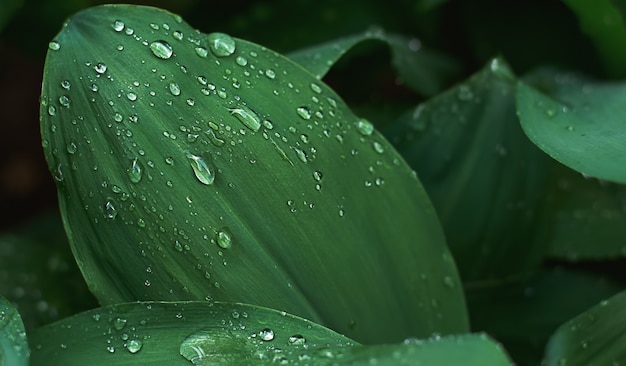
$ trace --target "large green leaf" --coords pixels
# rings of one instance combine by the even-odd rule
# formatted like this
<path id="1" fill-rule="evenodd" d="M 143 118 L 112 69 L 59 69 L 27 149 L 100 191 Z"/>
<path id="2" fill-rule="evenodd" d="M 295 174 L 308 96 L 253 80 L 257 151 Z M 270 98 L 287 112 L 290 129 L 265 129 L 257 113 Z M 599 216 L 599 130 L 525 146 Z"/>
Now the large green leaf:
<path id="1" fill-rule="evenodd" d="M 626 101 L 626 83 L 575 83 L 564 79 L 563 84 L 577 87 L 560 87 L 554 91 L 554 97 L 550 97 L 521 82 L 517 87 L 517 109 L 524 131 L 535 144 L 555 159 L 572 168 L 587 175 L 615 182 L 626 183 L 626 130 L 622 116 L 623 105 Z"/>
<path id="2" fill-rule="evenodd" d="M 585 272 L 558 268 L 539 272 L 527 280 L 513 282 L 495 281 L 466 287 L 467 300 L 473 332 L 486 332 L 501 342 L 518 365 L 536 365 L 541 361 L 546 343 L 555 330 L 563 323 L 597 303 L 621 291 L 624 287 L 601 276 Z"/>
<path id="3" fill-rule="evenodd" d="M 191 364 L 200 365 L 266 364 L 297 361 L 299 357 L 320 358 L 322 348 L 332 347 L 336 349 L 357 344 L 349 339 L 309 321 L 278 311 L 241 304 L 201 302 L 150 302 L 117 304 L 85 312 L 38 329 L 31 337 L 33 348 L 31 365 L 187 365 Z"/>
<path id="4" fill-rule="evenodd" d="M 321 323 L 362 342 L 397 341 L 407 337 L 466 331 L 467 321 L 457 273 L 432 206 L 415 175 L 389 143 L 365 121 L 356 117 L 333 91 L 295 63 L 263 47 L 219 33 L 204 35 L 190 27 L 177 16 L 154 8 L 120 5 L 93 8 L 74 15 L 51 44 L 45 67 L 41 107 L 43 144 L 49 166 L 57 182 L 61 209 L 72 248 L 90 288 L 103 304 L 135 300 L 189 300 L 208 299 L 249 303 L 283 310 Z"/>
<path id="5" fill-rule="evenodd" d="M 618 365 L 626 362 L 626 349 L 623 345 L 626 341 L 626 292 L 622 292 L 602 302 L 562 325 L 550 339 L 546 351 L 545 366 L 551 366 L 566 365 L 570 366 L 587 365 Z"/>
<path id="6" fill-rule="evenodd" d="M 27 341 L 26 334 L 20 315 L 13 305 L 6 299 L 0 296 L 0 365 L 5 366 L 25 366 L 29 365 L 29 358 L 30 352 Z"/>
<path id="7" fill-rule="evenodd" d="M 545 245 L 535 234 L 533 227 L 542 218 L 536 210 L 546 189 L 550 160 L 527 139 L 519 126 L 514 107 L 515 76 L 501 59 L 494 59 L 482 70 L 463 83 L 419 105 L 401 118 L 393 129 L 388 130 L 387 135 L 417 173 L 434 203 L 445 230 L 449 245 L 455 257 L 464 281 L 480 280 L 491 277 L 515 276 L 531 271 L 541 260 Z"/>
<path id="8" fill-rule="evenodd" d="M 356 45 L 368 40 L 377 40 L 385 42 L 390 48 L 392 55 L 392 62 L 403 82 L 417 92 L 426 95 L 433 95 L 444 89 L 457 74 L 460 67 L 455 61 L 443 55 L 423 47 L 418 39 L 387 33 L 380 29 L 374 28 L 362 33 L 313 46 L 290 53 L 288 57 L 303 66 L 320 79 L 329 71 L 335 62 Z"/>

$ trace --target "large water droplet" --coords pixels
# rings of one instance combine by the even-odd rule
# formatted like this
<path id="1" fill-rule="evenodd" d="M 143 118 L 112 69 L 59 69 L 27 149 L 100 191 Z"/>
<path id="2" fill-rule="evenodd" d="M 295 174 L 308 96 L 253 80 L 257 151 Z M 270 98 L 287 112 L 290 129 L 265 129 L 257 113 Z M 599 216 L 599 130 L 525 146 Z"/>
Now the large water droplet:
<path id="1" fill-rule="evenodd" d="M 196 47 L 195 50 L 196 54 L 201 57 L 204 58 L 206 58 L 208 55 L 208 51 L 206 48 L 202 47 Z"/>
<path id="2" fill-rule="evenodd" d="M 71 107 L 70 106 L 70 101 L 69 96 L 65 95 L 64 95 L 60 97 L 59 98 L 59 103 L 63 106 L 67 108 Z"/>
<path id="3" fill-rule="evenodd" d="M 132 162 L 130 167 L 128 170 L 128 174 L 131 181 L 131 182 L 136 183 L 140 182 L 142 178 L 143 174 L 143 168 L 141 164 L 136 157 Z"/>
<path id="4" fill-rule="evenodd" d="M 265 328 L 259 332 L 259 338 L 264 341 L 272 341 L 275 337 L 274 331 L 268 328 Z"/>
<path id="5" fill-rule="evenodd" d="M 187 157 L 193 170 L 196 177 L 202 184 L 209 185 L 213 185 L 215 178 L 215 172 L 212 166 L 206 163 L 202 157 L 187 152 Z"/>
<path id="6" fill-rule="evenodd" d="M 228 110 L 243 124 L 251 130 L 255 132 L 259 131 L 261 124 L 261 120 L 256 113 L 249 108 L 245 106 L 242 106 Z"/>
<path id="7" fill-rule="evenodd" d="M 169 89 L 172 95 L 177 96 L 181 94 L 181 91 L 179 85 L 176 83 L 173 82 L 169 84 Z"/>
<path id="8" fill-rule="evenodd" d="M 95 71 L 99 74 L 102 74 L 106 72 L 107 68 L 106 64 L 102 63 L 99 63 L 94 66 Z"/>
<path id="9" fill-rule="evenodd" d="M 124 22 L 120 20 L 115 20 L 112 25 L 113 29 L 117 32 L 122 32 L 120 31 L 124 30 L 125 26 Z"/>
<path id="10" fill-rule="evenodd" d="M 356 123 L 356 127 L 358 132 L 364 136 L 368 136 L 372 134 L 374 130 L 374 127 L 372 123 L 365 119 L 359 119 Z"/>
<path id="11" fill-rule="evenodd" d="M 209 44 L 211 51 L 215 56 L 220 57 L 224 57 L 232 55 L 235 51 L 236 47 L 236 43 L 234 39 L 230 36 L 226 34 L 216 32 L 208 35 Z"/>
<path id="12" fill-rule="evenodd" d="M 297 334 L 290 336 L 288 340 L 290 345 L 301 345 L 305 344 L 306 340 L 301 334 Z"/>
<path id="13" fill-rule="evenodd" d="M 59 43 L 55 41 L 51 41 L 48 46 L 49 46 L 49 49 L 53 51 L 56 51 L 60 49 L 60 45 Z"/>
<path id="14" fill-rule="evenodd" d="M 140 351 L 143 345 L 142 341 L 138 339 L 131 339 L 127 344 L 127 349 L 129 352 L 134 354 Z"/>
<path id="15" fill-rule="evenodd" d="M 155 41 L 150 44 L 150 48 L 153 54 L 157 57 L 163 59 L 169 59 L 173 54 L 173 50 L 171 46 L 166 41 L 162 40 L 157 40 L 159 41 Z"/>
<path id="16" fill-rule="evenodd" d="M 311 110 L 308 107 L 302 106 L 296 109 L 297 114 L 303 119 L 305 120 L 309 120 L 311 118 L 312 114 Z"/>
<path id="17" fill-rule="evenodd" d="M 228 249 L 232 247 L 233 236 L 231 232 L 228 227 L 223 227 L 218 231 L 216 235 L 216 239 L 218 246 L 224 249 Z"/>

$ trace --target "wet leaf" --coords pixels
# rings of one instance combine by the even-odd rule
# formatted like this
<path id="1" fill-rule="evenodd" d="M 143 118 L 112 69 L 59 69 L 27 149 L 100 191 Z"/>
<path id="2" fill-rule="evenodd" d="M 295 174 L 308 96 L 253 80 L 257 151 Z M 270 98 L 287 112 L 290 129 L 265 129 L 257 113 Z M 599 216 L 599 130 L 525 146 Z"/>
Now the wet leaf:
<path id="1" fill-rule="evenodd" d="M 45 67 L 41 107 L 43 143 L 47 161 L 58 186 L 60 207 L 73 250 L 89 286 L 103 305 L 134 300 L 216 300 L 248 303 L 283 310 L 321 323 L 361 342 L 397 342 L 407 337 L 462 332 L 467 329 L 464 301 L 456 271 L 432 206 L 415 175 L 389 143 L 366 121 L 356 117 L 333 91 L 295 63 L 263 47 L 219 33 L 205 35 L 191 28 L 176 15 L 153 8 L 118 5 L 93 8 L 74 15 L 51 44 Z"/>
<path id="2" fill-rule="evenodd" d="M 545 245 L 535 234 L 533 228 L 541 219 L 542 213 L 535 210 L 541 201 L 547 186 L 550 159 L 532 144 L 524 134 L 515 115 L 514 103 L 515 77 L 503 60 L 494 58 L 488 65 L 465 82 L 419 105 L 404 115 L 386 134 L 417 173 L 432 200 L 444 227 L 450 248 L 453 253 L 464 281 L 469 281 L 516 276 L 533 271 L 542 259 Z"/>
<path id="3" fill-rule="evenodd" d="M 622 292 L 602 302 L 562 325 L 551 338 L 547 346 L 545 362 L 546 366 L 567 365 L 575 366 L 582 365 L 617 365 L 626 362 L 626 350 L 623 345 L 626 340 L 626 292 Z"/>
<path id="4" fill-rule="evenodd" d="M 358 44 L 370 40 L 378 40 L 384 42 L 389 46 L 392 56 L 392 62 L 402 81 L 415 91 L 424 95 L 433 95 L 443 90 L 458 73 L 460 67 L 454 60 L 434 51 L 422 46 L 421 40 L 385 32 L 381 29 L 372 29 L 362 33 L 346 37 L 333 41 L 316 45 L 291 53 L 287 56 L 304 67 L 320 79 L 325 75 L 340 58 Z"/>
<path id="5" fill-rule="evenodd" d="M 29 365 L 29 358 L 30 352 L 25 330 L 20 315 L 13 305 L 5 297 L 0 297 L 0 365 L 25 366 Z"/>
<path id="6" fill-rule="evenodd" d="M 621 116 L 622 107 L 626 101 L 626 86 L 622 83 L 578 83 L 579 87 L 561 88 L 555 91 L 554 97 L 550 97 L 521 82 L 517 87 L 517 110 L 525 133 L 538 147 L 563 164 L 586 175 L 615 182 L 626 183 L 626 146 L 623 142 L 626 138 L 626 133 Z"/>
<path id="7" fill-rule="evenodd" d="M 112 305 L 81 313 L 41 328 L 32 334 L 31 341 L 33 345 L 32 365 L 192 365 L 271 364 L 304 360 L 324 359 L 322 349 L 332 347 L 337 350 L 357 343 L 315 323 L 279 311 L 241 304 L 197 302 L 144 302 Z"/>

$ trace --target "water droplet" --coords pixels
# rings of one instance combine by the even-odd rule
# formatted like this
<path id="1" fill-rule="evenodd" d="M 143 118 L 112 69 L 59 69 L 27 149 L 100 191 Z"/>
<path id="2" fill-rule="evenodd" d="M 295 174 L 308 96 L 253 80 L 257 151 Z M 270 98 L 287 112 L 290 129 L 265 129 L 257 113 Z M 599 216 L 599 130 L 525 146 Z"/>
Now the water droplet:
<path id="1" fill-rule="evenodd" d="M 273 340 L 275 336 L 274 332 L 271 329 L 267 328 L 263 328 L 259 333 L 259 338 L 263 341 L 271 341 Z"/>
<path id="2" fill-rule="evenodd" d="M 112 25 L 113 29 L 117 32 L 122 32 L 120 31 L 124 30 L 125 26 L 124 22 L 119 20 L 115 20 Z"/>
<path id="3" fill-rule="evenodd" d="M 173 82 L 169 84 L 169 89 L 172 95 L 177 96 L 181 94 L 181 91 L 179 85 L 176 83 Z"/>
<path id="4" fill-rule="evenodd" d="M 469 86 L 465 85 L 460 85 L 457 91 L 457 96 L 459 100 L 464 101 L 470 101 L 473 99 L 474 95 L 472 90 Z"/>
<path id="5" fill-rule="evenodd" d="M 51 41 L 48 46 L 49 46 L 49 49 L 53 51 L 56 51 L 60 49 L 60 45 L 59 43 L 55 41 Z"/>
<path id="6" fill-rule="evenodd" d="M 113 200 L 112 199 L 108 199 L 104 205 L 104 215 L 106 219 L 111 220 L 115 219 L 118 213 Z"/>
<path id="7" fill-rule="evenodd" d="M 305 152 L 302 150 L 298 148 L 294 148 L 295 151 L 297 156 L 303 163 L 307 163 L 308 160 Z"/>
<path id="8" fill-rule="evenodd" d="M 74 142 L 70 142 L 67 146 L 67 151 L 68 153 L 73 155 L 74 154 L 77 152 L 77 146 Z"/>
<path id="9" fill-rule="evenodd" d="M 216 239 L 218 246 L 224 249 L 228 249 L 232 247 L 233 236 L 231 232 L 228 227 L 223 227 L 218 231 L 216 235 Z"/>
<path id="10" fill-rule="evenodd" d="M 319 171 L 314 171 L 313 174 L 314 179 L 319 182 L 320 181 L 322 180 L 322 173 Z"/>
<path id="11" fill-rule="evenodd" d="M 222 33 L 212 33 L 208 35 L 209 45 L 212 53 L 218 57 L 224 57 L 232 55 L 235 52 L 236 46 L 235 40 L 230 36 L 226 34 Z"/>
<path id="12" fill-rule="evenodd" d="M 131 182 L 136 183 L 140 182 L 142 178 L 143 174 L 143 168 L 141 164 L 137 158 L 135 158 L 131 163 L 130 167 L 127 171 Z"/>
<path id="13" fill-rule="evenodd" d="M 127 94 L 127 99 L 130 101 L 136 101 L 137 99 L 137 95 L 135 93 L 131 92 L 130 92 L 128 93 Z"/>
<path id="14" fill-rule="evenodd" d="M 61 82 L 61 87 L 64 89 L 69 90 L 71 86 L 71 84 L 69 80 L 65 80 Z"/>
<path id="15" fill-rule="evenodd" d="M 178 31 L 174 31 L 172 35 L 174 39 L 179 40 L 179 41 L 183 39 L 183 34 L 182 32 L 177 30 Z"/>
<path id="16" fill-rule="evenodd" d="M 311 118 L 312 114 L 311 110 L 308 107 L 302 106 L 296 109 L 297 114 L 303 119 L 305 120 L 309 120 Z"/>
<path id="17" fill-rule="evenodd" d="M 364 136 L 368 136 L 372 134 L 374 130 L 374 127 L 372 123 L 365 119 L 359 119 L 356 123 L 356 127 L 358 132 Z"/>
<path id="18" fill-rule="evenodd" d="M 241 66 L 246 66 L 248 62 L 247 59 L 242 56 L 238 56 L 236 59 L 236 63 Z"/>
<path id="19" fill-rule="evenodd" d="M 59 103 L 63 106 L 67 108 L 71 107 L 70 106 L 70 100 L 68 96 L 66 95 L 62 95 L 64 96 L 59 97 Z"/>
<path id="20" fill-rule="evenodd" d="M 257 114 L 249 108 L 245 106 L 241 106 L 237 108 L 229 109 L 230 113 L 236 117 L 239 121 L 251 130 L 255 132 L 259 131 L 261 125 L 261 121 Z"/>
<path id="21" fill-rule="evenodd" d="M 56 115 L 56 108 L 54 106 L 50 105 L 48 108 L 48 113 L 51 117 L 52 116 Z"/>
<path id="22" fill-rule="evenodd" d="M 129 341 L 127 345 L 127 349 L 129 352 L 134 354 L 140 351 L 143 345 L 142 341 L 138 339 L 133 339 Z"/>
<path id="23" fill-rule="evenodd" d="M 186 154 L 191 166 L 196 177 L 202 184 L 209 185 L 213 185 L 215 178 L 215 172 L 212 166 L 206 163 L 204 159 L 196 155 L 187 152 Z"/>
<path id="24" fill-rule="evenodd" d="M 290 345 L 301 345 L 305 344 L 306 340 L 301 334 L 297 334 L 290 336 L 288 340 Z"/>
<path id="25" fill-rule="evenodd" d="M 311 90 L 319 95 L 322 91 L 321 87 L 317 84 L 315 83 L 311 83 L 310 86 Z"/>
<path id="26" fill-rule="evenodd" d="M 106 64 L 102 63 L 99 63 L 94 66 L 95 71 L 99 74 L 102 74 L 106 72 L 107 71 L 107 67 Z"/>
<path id="27" fill-rule="evenodd" d="M 374 149 L 377 153 L 382 154 L 384 152 L 384 148 L 383 146 L 380 142 L 374 141 L 372 144 L 372 145 Z"/>
<path id="28" fill-rule="evenodd" d="M 204 58 L 206 58 L 208 55 L 208 51 L 206 48 L 202 47 L 196 47 L 195 50 L 196 54 L 201 57 Z"/>
<path id="29" fill-rule="evenodd" d="M 127 319 L 119 317 L 118 317 L 113 320 L 113 325 L 116 330 L 121 330 L 125 327 L 127 323 Z"/>
<path id="30" fill-rule="evenodd" d="M 265 75 L 270 79 L 274 79 L 276 75 L 274 70 L 270 69 L 269 69 L 265 71 Z"/>
<path id="31" fill-rule="evenodd" d="M 190 106 L 194 106 L 195 104 L 195 100 L 191 98 L 188 98 L 186 101 L 186 103 Z"/>
<path id="32" fill-rule="evenodd" d="M 171 46 L 166 41 L 162 40 L 157 40 L 159 41 L 155 41 L 150 44 L 150 48 L 153 54 L 157 57 L 163 59 L 169 59 L 173 54 L 173 50 Z"/>

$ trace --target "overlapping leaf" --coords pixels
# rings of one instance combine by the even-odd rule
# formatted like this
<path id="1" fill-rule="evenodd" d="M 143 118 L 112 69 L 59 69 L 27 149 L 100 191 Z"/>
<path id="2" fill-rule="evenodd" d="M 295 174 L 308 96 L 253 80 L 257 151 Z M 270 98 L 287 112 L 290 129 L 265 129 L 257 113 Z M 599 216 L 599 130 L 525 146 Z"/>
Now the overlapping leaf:
<path id="1" fill-rule="evenodd" d="M 23 324 L 20 315 L 13 305 L 6 299 L 0 296 L 0 365 L 25 366 L 29 365 L 29 359 L 30 351 Z"/>
<path id="2" fill-rule="evenodd" d="M 293 62 L 265 48 L 219 33 L 205 35 L 189 27 L 177 16 L 152 8 L 133 6 L 105 6 L 86 10 L 73 17 L 50 45 L 45 71 L 42 98 L 42 135 L 47 161 L 58 185 L 61 210 L 74 253 L 92 291 L 103 304 L 135 300 L 186 300 L 210 299 L 250 303 L 283 310 L 317 321 L 362 342 L 398 341 L 408 337 L 467 330 L 464 302 L 456 272 L 430 201 L 410 169 L 385 139 L 367 122 L 354 116 L 333 91 Z"/>
<path id="3" fill-rule="evenodd" d="M 515 115 L 514 103 L 515 77 L 502 60 L 494 59 L 489 65 L 464 83 L 418 106 L 400 120 L 398 125 L 386 134 L 417 173 L 434 203 L 444 227 L 450 248 L 454 254 L 461 273 L 466 281 L 479 280 L 491 277 L 515 276 L 532 271 L 541 260 L 545 245 L 535 234 L 533 228 L 541 218 L 541 213 L 536 211 L 546 189 L 550 160 L 526 138 Z"/>

